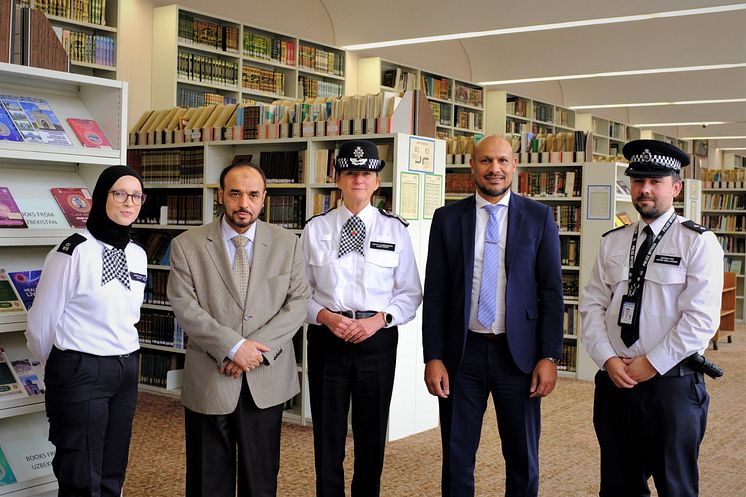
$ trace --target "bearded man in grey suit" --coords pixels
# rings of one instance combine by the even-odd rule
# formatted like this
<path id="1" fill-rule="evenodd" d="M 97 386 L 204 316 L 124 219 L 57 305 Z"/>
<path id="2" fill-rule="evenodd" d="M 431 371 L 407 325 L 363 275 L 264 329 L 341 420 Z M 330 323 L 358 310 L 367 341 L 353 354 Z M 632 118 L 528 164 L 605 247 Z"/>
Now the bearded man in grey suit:
<path id="1" fill-rule="evenodd" d="M 176 318 L 188 336 L 181 401 L 185 407 L 186 456 L 186 497 L 234 497 L 237 489 L 239 497 L 268 497 L 276 495 L 283 404 L 300 392 L 292 339 L 304 320 L 310 293 L 306 280 L 303 257 L 298 238 L 288 231 L 257 220 L 266 196 L 266 179 L 260 167 L 247 163 L 236 163 L 226 168 L 221 175 L 218 198 L 226 213 L 208 225 L 187 231 L 173 240 L 171 248 L 171 271 L 168 284 L 168 296 Z"/>

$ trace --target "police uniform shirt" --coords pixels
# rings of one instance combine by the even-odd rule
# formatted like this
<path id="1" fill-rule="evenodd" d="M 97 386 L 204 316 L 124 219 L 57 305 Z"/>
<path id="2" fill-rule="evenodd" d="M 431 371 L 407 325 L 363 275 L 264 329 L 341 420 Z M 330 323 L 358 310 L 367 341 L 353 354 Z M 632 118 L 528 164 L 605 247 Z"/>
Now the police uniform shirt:
<path id="1" fill-rule="evenodd" d="M 499 259 L 496 298 L 495 319 L 490 329 L 486 328 L 478 321 L 477 317 L 483 265 L 486 233 L 486 229 L 490 214 L 484 206 L 491 204 L 476 193 L 476 216 L 473 279 L 471 293 L 471 303 L 469 323 L 469 329 L 479 333 L 492 333 L 499 334 L 505 332 L 505 308 L 506 274 L 504 262 L 508 223 L 508 212 L 511 193 L 509 189 L 505 196 L 497 203 L 504 207 L 497 209 L 497 218 L 499 230 L 499 238 L 498 247 Z"/>
<path id="2" fill-rule="evenodd" d="M 719 324 L 723 272 L 722 267 L 723 251 L 712 231 L 701 233 L 682 224 L 686 219 L 679 216 L 659 242 L 649 260 L 643 290 L 640 313 L 640 338 L 628 349 L 622 342 L 618 318 L 622 297 L 628 289 L 630 247 L 635 230 L 639 230 L 636 251 L 643 241 L 644 220 L 613 231 L 603 237 L 590 281 L 584 289 L 579 309 L 583 320 L 581 340 L 594 362 L 601 368 L 610 357 L 635 357 L 645 355 L 655 369 L 662 374 L 693 353 L 704 351 Z M 658 234 L 673 213 L 672 209 L 650 224 L 654 237 Z"/>
<path id="3" fill-rule="evenodd" d="M 63 350 L 72 350 L 101 356 L 124 355 L 139 349 L 139 340 L 135 324 L 139 321 L 147 274 L 147 259 L 143 248 L 132 242 L 128 243 L 125 250 L 131 289 L 127 289 L 119 280 L 114 279 L 102 286 L 103 251 L 112 247 L 96 239 L 87 230 L 76 235 L 86 239 L 74 246 L 63 247 L 70 238 L 64 241 L 47 255 L 33 305 L 29 311 L 26 335 L 30 351 L 39 359 L 45 362 L 53 346 Z"/>
<path id="4" fill-rule="evenodd" d="M 392 326 L 403 324 L 411 320 L 422 300 L 421 284 L 410 238 L 406 227 L 399 219 L 385 215 L 369 204 L 358 215 L 367 227 L 363 250 L 364 256 L 354 251 L 338 258 L 342 226 L 353 215 L 344 205 L 311 219 L 304 229 L 301 241 L 306 261 L 306 274 L 313 293 L 308 308 L 307 323 L 318 324 L 316 317 L 323 307 L 333 311 L 382 311 L 393 316 Z"/>

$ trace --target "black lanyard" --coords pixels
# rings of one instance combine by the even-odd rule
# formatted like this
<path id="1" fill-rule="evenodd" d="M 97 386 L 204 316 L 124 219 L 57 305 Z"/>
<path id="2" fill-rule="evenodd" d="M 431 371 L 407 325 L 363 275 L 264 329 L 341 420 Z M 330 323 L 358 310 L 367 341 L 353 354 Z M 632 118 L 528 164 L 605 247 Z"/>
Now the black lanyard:
<path id="1" fill-rule="evenodd" d="M 635 252 L 638 235 L 638 230 L 636 229 L 633 237 L 630 250 L 629 271 L 629 283 L 627 295 L 632 296 L 637 292 L 644 282 L 647 266 L 650 258 L 661 239 L 677 218 L 677 214 L 674 212 L 667 221 L 649 248 L 633 282 L 633 273 L 635 258 Z"/>

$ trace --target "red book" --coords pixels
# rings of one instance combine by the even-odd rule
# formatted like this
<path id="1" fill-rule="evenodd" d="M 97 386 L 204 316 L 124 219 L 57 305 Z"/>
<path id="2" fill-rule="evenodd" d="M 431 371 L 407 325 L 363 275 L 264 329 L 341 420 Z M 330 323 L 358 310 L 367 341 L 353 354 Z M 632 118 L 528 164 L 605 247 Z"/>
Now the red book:
<path id="1" fill-rule="evenodd" d="M 74 228 L 85 228 L 88 215 L 91 209 L 92 201 L 91 195 L 86 188 L 52 188 L 51 192 L 69 223 Z"/>
<path id="2" fill-rule="evenodd" d="M 94 120 L 73 118 L 69 118 L 66 120 L 83 146 L 93 148 L 111 149 L 111 145 L 98 125 Z"/>

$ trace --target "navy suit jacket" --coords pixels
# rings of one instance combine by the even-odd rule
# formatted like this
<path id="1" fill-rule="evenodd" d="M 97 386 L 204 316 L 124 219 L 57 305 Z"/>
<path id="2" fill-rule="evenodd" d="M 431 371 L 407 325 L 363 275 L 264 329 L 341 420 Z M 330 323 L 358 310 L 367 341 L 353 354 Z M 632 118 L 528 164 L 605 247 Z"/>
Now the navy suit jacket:
<path id="1" fill-rule="evenodd" d="M 544 357 L 561 358 L 563 334 L 563 303 L 561 266 L 558 231 L 551 209 L 545 205 L 511 193 L 504 263 L 507 276 L 505 304 L 507 340 L 511 354 L 518 368 L 525 373 L 531 373 L 537 361 Z M 451 376 L 457 371 L 462 357 L 468 328 L 474 267 L 476 201 L 473 195 L 462 200 L 440 208 L 435 211 L 431 228 L 424 289 L 423 318 L 423 338 L 424 360 L 441 359 Z"/>

